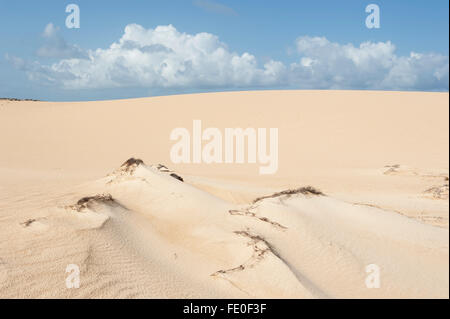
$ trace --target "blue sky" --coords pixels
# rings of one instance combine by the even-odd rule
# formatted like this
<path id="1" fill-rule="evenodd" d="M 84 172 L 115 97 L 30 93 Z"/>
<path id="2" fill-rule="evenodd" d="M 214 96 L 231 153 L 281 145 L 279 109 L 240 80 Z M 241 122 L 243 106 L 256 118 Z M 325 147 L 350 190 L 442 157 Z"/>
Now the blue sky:
<path id="1" fill-rule="evenodd" d="M 443 0 L 425 1 L 420 0 L 370 1 L 353 0 L 283 1 L 216 1 L 210 0 L 138 1 L 85 1 L 6 1 L 0 0 L 0 97 L 33 98 L 47 100 L 88 100 L 124 98 L 195 92 L 259 89 L 369 89 L 394 90 L 448 91 L 449 3 Z M 365 24 L 366 15 L 365 8 L 372 2 L 380 7 L 380 29 L 368 29 Z M 65 25 L 67 14 L 64 9 L 72 2 L 80 7 L 80 29 L 68 29 Z M 117 47 L 109 49 L 114 42 Z"/>

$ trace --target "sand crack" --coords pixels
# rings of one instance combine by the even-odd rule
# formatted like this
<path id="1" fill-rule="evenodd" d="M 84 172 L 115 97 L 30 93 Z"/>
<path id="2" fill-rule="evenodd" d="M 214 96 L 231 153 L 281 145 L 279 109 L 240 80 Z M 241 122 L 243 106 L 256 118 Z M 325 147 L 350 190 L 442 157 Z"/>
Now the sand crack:
<path id="1" fill-rule="evenodd" d="M 256 215 L 256 213 L 252 212 L 253 209 L 257 208 L 257 206 L 251 206 L 244 210 L 229 210 L 229 214 L 231 215 L 244 216 L 258 219 L 259 220 L 268 223 L 276 228 L 281 229 L 279 230 L 284 230 L 289 229 L 285 226 L 279 223 L 271 220 L 266 217 L 261 217 Z"/>
<path id="2" fill-rule="evenodd" d="M 277 256 L 274 252 L 269 243 L 265 239 L 258 235 L 251 234 L 248 230 L 244 231 L 236 231 L 233 233 L 247 238 L 251 240 L 247 244 L 252 247 L 253 252 L 249 260 L 238 266 L 230 269 L 222 270 L 217 271 L 210 276 L 217 276 L 229 274 L 234 272 L 241 271 L 252 268 L 264 259 L 267 254 L 271 253 Z"/>

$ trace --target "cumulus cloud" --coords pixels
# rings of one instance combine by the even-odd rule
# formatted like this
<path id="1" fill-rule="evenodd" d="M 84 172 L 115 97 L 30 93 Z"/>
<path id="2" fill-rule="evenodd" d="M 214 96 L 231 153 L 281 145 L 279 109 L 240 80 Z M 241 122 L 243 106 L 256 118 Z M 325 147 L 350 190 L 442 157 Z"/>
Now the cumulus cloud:
<path id="1" fill-rule="evenodd" d="M 14 62 L 27 72 L 30 78 L 60 86 L 67 89 L 140 87 L 156 90 L 161 89 L 188 89 L 192 90 L 215 89 L 240 89 L 260 87 L 264 88 L 279 87 L 305 89 L 372 89 L 403 90 L 449 90 L 449 57 L 431 53 L 427 54 L 412 53 L 407 56 L 397 56 L 395 46 L 390 42 L 364 42 L 359 45 L 334 43 L 323 37 L 301 37 L 296 40 L 297 62 L 287 65 L 279 61 L 271 60 L 261 66 L 255 56 L 247 52 L 240 54 L 232 51 L 215 35 L 208 33 L 189 34 L 180 32 L 171 25 L 147 29 L 135 23 L 126 26 L 122 37 L 105 49 L 88 50 L 78 57 L 72 52 L 69 56 L 51 64 L 27 63 L 19 59 Z M 54 38 L 58 33 L 53 26 L 47 26 L 43 36 Z"/>
<path id="2" fill-rule="evenodd" d="M 124 35 L 107 49 L 88 50 L 86 59 L 74 58 L 61 60 L 50 65 L 41 65 L 41 71 L 47 75 L 50 82 L 53 78 L 55 83 L 61 83 L 63 87 L 70 89 L 91 88 L 133 87 L 170 88 L 185 88 L 198 87 L 202 88 L 264 86 L 274 85 L 277 81 L 279 65 L 275 61 L 270 61 L 263 67 L 259 68 L 255 57 L 248 53 L 239 54 L 229 51 L 226 45 L 218 40 L 217 36 L 207 33 L 200 33 L 193 35 L 178 32 L 173 26 L 159 26 L 154 29 L 146 29 L 139 25 L 131 24 L 125 27 Z"/>
<path id="3" fill-rule="evenodd" d="M 420 54 L 412 52 L 409 56 L 397 56 L 395 52 L 396 48 L 391 42 L 365 42 L 356 47 L 352 44 L 345 44 L 333 43 L 323 37 L 311 37 L 305 36 L 297 39 L 296 44 L 297 52 L 301 57 L 299 62 L 292 64 L 290 70 L 291 82 L 306 88 L 366 89 L 413 90 L 448 90 L 449 64 L 449 57 L 437 54 Z"/>
<path id="4" fill-rule="evenodd" d="M 36 54 L 41 57 L 54 58 L 86 58 L 87 56 L 85 52 L 77 46 L 73 45 L 69 45 L 60 34 L 59 28 L 52 24 L 54 23 L 49 23 L 45 28 L 42 34 L 42 37 L 45 43 L 37 50 Z"/>

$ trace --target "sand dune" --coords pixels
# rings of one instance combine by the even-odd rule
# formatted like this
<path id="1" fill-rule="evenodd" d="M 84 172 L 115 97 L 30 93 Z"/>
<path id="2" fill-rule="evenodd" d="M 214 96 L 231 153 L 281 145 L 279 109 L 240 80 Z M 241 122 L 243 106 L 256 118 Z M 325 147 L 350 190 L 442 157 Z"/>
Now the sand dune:
<path id="1" fill-rule="evenodd" d="M 293 92 L 273 91 L 191 95 L 131 100 L 75 103 L 9 102 L 0 106 L 0 292 L 0 298 L 30 297 L 35 298 L 439 298 L 449 298 L 448 167 L 448 93 L 354 92 Z M 201 119 L 211 127 L 278 127 L 280 132 L 280 167 L 277 175 L 259 176 L 257 166 L 250 164 L 171 164 L 169 157 L 169 132 L 176 127 L 188 127 L 194 119 Z M 80 288 L 66 288 L 66 268 L 70 263 L 80 267 Z M 368 265 L 376 265 L 380 271 L 380 288 L 367 288 Z"/>

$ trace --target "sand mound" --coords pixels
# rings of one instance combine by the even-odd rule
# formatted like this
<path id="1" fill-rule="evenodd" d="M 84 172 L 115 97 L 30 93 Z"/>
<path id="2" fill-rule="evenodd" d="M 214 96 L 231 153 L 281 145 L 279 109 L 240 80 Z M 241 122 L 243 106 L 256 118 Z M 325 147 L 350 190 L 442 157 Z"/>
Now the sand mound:
<path id="1" fill-rule="evenodd" d="M 107 183 L 111 183 L 127 179 L 132 179 L 135 175 L 135 171 L 139 168 L 149 169 L 162 174 L 163 175 L 167 175 L 179 181 L 184 182 L 183 178 L 174 172 L 169 169 L 164 165 L 160 164 L 156 165 L 151 165 L 147 166 L 143 160 L 134 158 L 132 157 L 123 163 L 119 168 L 115 170 L 107 176 L 111 178 Z"/>
<path id="2" fill-rule="evenodd" d="M 160 282 L 153 292 L 127 284 L 123 273 L 114 273 L 118 282 L 104 291 L 105 295 L 117 295 L 124 285 L 137 296 L 146 297 L 156 296 L 235 297 L 313 298 L 356 297 L 417 297 L 446 295 L 448 291 L 448 231 L 425 225 L 394 213 L 372 207 L 357 206 L 337 200 L 310 186 L 286 190 L 257 198 L 247 205 L 235 205 L 172 177 L 168 168 L 162 165 L 147 165 L 141 160 L 131 158 L 111 174 L 90 184 L 100 195 L 83 197 L 70 207 L 76 214 L 63 216 L 66 229 L 84 229 L 86 238 L 103 238 L 100 242 L 120 243 L 120 255 L 89 246 L 88 256 L 79 267 L 90 269 L 95 255 L 108 263 L 101 266 L 114 270 L 114 264 L 126 255 L 134 261 L 127 261 L 131 273 L 138 272 L 145 283 Z M 377 289 L 368 289 L 365 282 L 367 276 L 366 266 L 375 263 L 382 271 L 382 286 Z M 79 296 L 92 296 L 93 284 L 88 282 L 77 291 Z"/>

